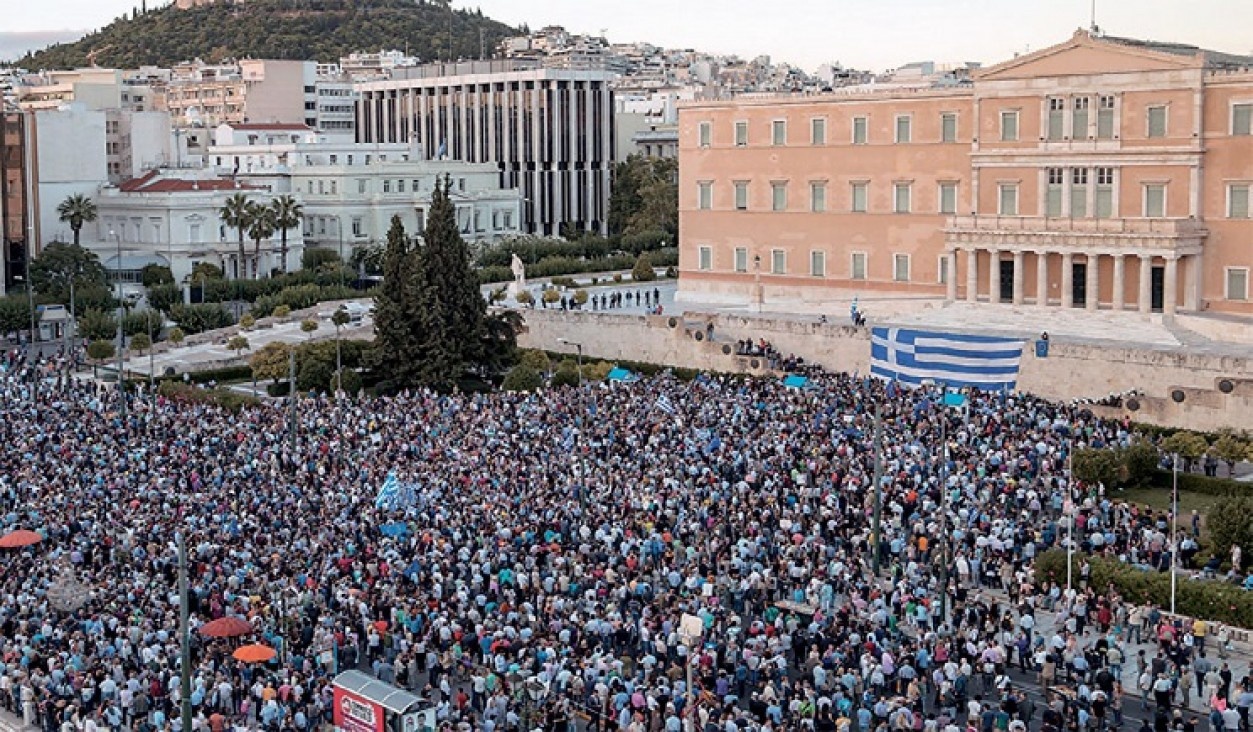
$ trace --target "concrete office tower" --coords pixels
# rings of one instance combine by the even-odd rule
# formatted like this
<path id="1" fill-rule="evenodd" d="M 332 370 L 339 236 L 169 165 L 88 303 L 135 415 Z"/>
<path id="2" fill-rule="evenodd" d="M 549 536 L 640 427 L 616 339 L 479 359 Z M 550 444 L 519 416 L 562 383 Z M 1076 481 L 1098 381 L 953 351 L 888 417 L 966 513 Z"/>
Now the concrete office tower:
<path id="1" fill-rule="evenodd" d="M 604 71 L 539 68 L 534 61 L 509 60 L 432 65 L 396 70 L 393 79 L 358 84 L 361 97 L 357 105 L 357 141 L 385 143 L 412 142 L 429 159 L 447 158 L 474 163 L 495 163 L 502 188 L 519 187 L 524 200 L 523 230 L 540 235 L 558 235 L 565 228 L 606 233 L 612 167 L 615 161 L 612 74 Z"/>

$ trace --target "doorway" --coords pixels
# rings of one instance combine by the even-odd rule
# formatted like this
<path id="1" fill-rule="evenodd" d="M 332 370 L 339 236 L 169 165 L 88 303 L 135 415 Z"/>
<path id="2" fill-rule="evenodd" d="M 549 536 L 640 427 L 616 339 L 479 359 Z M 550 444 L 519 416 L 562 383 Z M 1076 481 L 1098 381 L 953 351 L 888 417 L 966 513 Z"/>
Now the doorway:
<path id="1" fill-rule="evenodd" d="M 1165 292 L 1164 281 L 1165 268 L 1161 266 L 1153 266 L 1151 272 L 1151 310 L 1154 312 L 1162 312 L 1164 308 L 1164 296 Z"/>
<path id="2" fill-rule="evenodd" d="M 1074 307 L 1086 307 L 1087 263 L 1072 263 L 1072 298 Z"/>
<path id="3" fill-rule="evenodd" d="M 1012 302 L 1013 298 L 1014 266 L 1015 264 L 1013 260 L 1001 260 L 999 263 L 999 298 L 1001 302 Z"/>

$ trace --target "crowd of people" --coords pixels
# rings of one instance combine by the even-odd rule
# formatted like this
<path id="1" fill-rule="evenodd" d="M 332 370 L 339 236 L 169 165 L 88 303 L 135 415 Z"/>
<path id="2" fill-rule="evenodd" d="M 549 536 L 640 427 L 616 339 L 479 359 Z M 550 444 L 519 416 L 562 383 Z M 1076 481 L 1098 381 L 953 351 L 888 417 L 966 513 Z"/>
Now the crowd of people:
<path id="1" fill-rule="evenodd" d="M 688 384 L 670 377 L 519 393 L 447 395 L 416 391 L 385 398 L 305 398 L 294 412 L 272 402 L 231 411 L 136 392 L 122 411 L 117 389 L 72 376 L 61 358 L 30 365 L 16 352 L 0 362 L 0 508 L 5 530 L 38 530 L 42 542 L 0 555 L 0 705 L 42 730 L 167 730 L 181 727 L 178 536 L 188 553 L 193 729 L 305 732 L 331 721 L 331 682 L 337 672 L 357 668 L 428 698 L 443 730 L 805 731 L 1078 732 L 1116 727 L 1149 673 L 1155 732 L 1189 728 L 1188 694 L 1217 710 L 1222 730 L 1232 709 L 1244 729 L 1252 693 L 1228 663 L 1220 632 L 1144 611 L 1079 576 L 1070 591 L 1033 576 L 1032 559 L 1063 540 L 1063 500 L 1076 501 L 1084 547 L 1153 563 L 1159 517 L 1128 512 L 1095 487 L 1070 482 L 1064 469 L 1070 449 L 1125 444 L 1130 429 L 1081 409 L 1018 395 L 973 395 L 966 409 L 947 408 L 927 390 L 910 391 L 857 375 L 811 373 L 812 388 L 791 390 L 776 380 L 703 375 Z M 227 615 L 248 620 L 255 632 L 242 640 L 205 638 L 196 628 Z M 277 650 L 275 661 L 249 665 L 231 657 L 235 643 L 259 641 Z M 1051 691 L 1040 701 L 1010 674 L 1036 674 Z M 377 500 L 389 476 L 406 488 L 395 502 Z M 1138 659 L 1129 650 L 1152 637 L 1161 652 Z M 1056 629 L 1043 633 L 1043 613 L 1057 613 Z"/>

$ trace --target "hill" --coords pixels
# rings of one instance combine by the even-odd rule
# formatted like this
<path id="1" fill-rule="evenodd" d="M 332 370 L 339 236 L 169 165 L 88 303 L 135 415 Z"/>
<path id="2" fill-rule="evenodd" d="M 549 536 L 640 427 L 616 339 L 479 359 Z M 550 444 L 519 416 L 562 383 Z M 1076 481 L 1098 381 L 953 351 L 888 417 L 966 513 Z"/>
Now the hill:
<path id="1" fill-rule="evenodd" d="M 96 66 L 131 69 L 143 65 L 169 66 L 198 57 L 213 62 L 229 58 L 254 58 L 334 61 L 354 51 L 407 50 L 425 61 L 446 58 L 449 45 L 450 10 L 440 2 L 421 0 L 251 0 L 242 4 L 222 3 L 180 10 L 172 4 L 156 10 L 128 14 L 74 42 L 57 44 L 17 60 L 17 65 L 31 70 L 69 68 L 89 65 L 89 53 Z M 452 58 L 478 58 L 481 46 L 490 53 L 500 39 L 519 32 L 476 11 L 452 11 Z"/>

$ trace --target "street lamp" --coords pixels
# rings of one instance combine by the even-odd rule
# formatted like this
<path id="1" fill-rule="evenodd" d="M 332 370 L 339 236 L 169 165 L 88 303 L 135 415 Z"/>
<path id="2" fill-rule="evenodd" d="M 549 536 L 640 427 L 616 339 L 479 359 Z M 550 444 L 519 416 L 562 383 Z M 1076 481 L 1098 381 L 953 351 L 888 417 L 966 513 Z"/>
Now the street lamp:
<path id="1" fill-rule="evenodd" d="M 572 342 L 565 338 L 558 338 L 556 342 L 569 346 L 574 346 L 577 350 L 577 361 L 579 373 L 579 385 L 582 386 L 583 380 L 582 362 L 583 350 L 583 345 L 580 343 Z"/>
<path id="2" fill-rule="evenodd" d="M 764 295 L 761 282 L 761 255 L 754 255 L 754 282 L 755 288 L 753 301 L 754 311 L 759 313 L 762 312 L 764 303 Z"/>
<path id="3" fill-rule="evenodd" d="M 1172 457 L 1172 526 L 1170 580 L 1170 592 L 1171 614 L 1175 615 L 1176 609 L 1177 567 L 1178 545 L 1178 472 L 1179 455 L 1176 451 Z"/>
<path id="4" fill-rule="evenodd" d="M 31 398 L 32 404 L 37 404 L 39 375 L 37 367 L 36 346 L 36 324 L 35 309 L 33 299 L 33 283 L 30 272 L 30 267 L 33 256 L 33 248 L 34 224 L 32 220 L 28 225 L 28 232 L 24 264 L 24 277 L 27 294 L 30 324 L 30 336 L 27 354 L 27 362 L 32 371 L 32 383 Z"/>
<path id="5" fill-rule="evenodd" d="M 116 256 L 114 274 L 117 285 L 118 313 L 117 320 L 117 381 L 122 421 L 122 431 L 124 439 L 128 431 L 126 396 L 123 376 L 124 372 L 124 349 L 125 343 L 123 325 L 125 315 L 124 296 L 121 283 L 122 251 L 120 236 L 114 231 L 110 229 L 110 234 L 116 241 Z"/>

